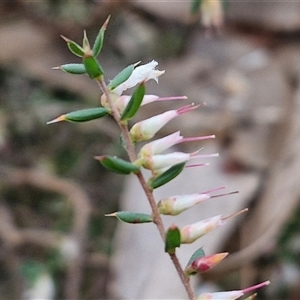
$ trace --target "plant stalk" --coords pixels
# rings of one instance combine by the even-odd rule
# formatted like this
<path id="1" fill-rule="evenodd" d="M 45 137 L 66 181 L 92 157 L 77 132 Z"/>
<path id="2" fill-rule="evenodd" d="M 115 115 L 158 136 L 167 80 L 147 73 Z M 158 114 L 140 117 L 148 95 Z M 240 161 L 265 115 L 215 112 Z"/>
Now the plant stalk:
<path id="1" fill-rule="evenodd" d="M 121 131 L 124 141 L 126 148 L 127 153 L 131 162 L 133 162 L 138 158 L 135 152 L 135 148 L 131 140 L 127 125 L 122 124 L 120 114 L 110 95 L 109 91 L 105 82 L 102 77 L 96 80 L 101 90 L 105 95 L 109 105 L 113 117 L 117 123 Z M 163 242 L 165 242 L 165 228 L 161 217 L 159 212 L 152 192 L 147 185 L 146 181 L 141 171 L 136 174 L 136 175 L 145 193 L 151 208 L 153 217 L 153 221 L 157 227 Z M 172 254 L 168 253 L 182 282 L 190 300 L 195 300 L 196 298 L 192 289 L 189 278 L 185 275 L 184 271 L 181 266 L 176 253 Z"/>

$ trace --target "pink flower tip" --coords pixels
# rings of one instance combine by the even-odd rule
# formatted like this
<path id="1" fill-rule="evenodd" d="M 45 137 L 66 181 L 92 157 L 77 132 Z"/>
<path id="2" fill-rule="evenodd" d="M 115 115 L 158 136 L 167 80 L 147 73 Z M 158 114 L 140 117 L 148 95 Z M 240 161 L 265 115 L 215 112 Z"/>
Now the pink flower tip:
<path id="1" fill-rule="evenodd" d="M 245 293 L 253 291 L 262 287 L 266 286 L 270 284 L 270 281 L 268 280 L 266 281 L 265 281 L 259 284 L 243 289 L 242 292 Z"/>

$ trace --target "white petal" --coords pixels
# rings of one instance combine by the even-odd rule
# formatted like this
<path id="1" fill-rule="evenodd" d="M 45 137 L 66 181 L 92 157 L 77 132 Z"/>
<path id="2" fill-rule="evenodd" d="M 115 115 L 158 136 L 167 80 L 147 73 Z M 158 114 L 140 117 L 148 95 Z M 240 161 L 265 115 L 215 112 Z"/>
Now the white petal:
<path id="1" fill-rule="evenodd" d="M 164 73 L 166 71 L 160 71 L 155 69 L 155 67 L 159 64 L 154 60 L 150 62 L 150 63 L 136 67 L 129 78 L 124 82 L 120 85 L 114 89 L 114 92 L 120 95 L 122 94 L 122 92 L 132 87 L 133 87 L 139 83 L 149 81 L 147 80 L 154 79 L 157 83 L 158 81 L 158 77 Z"/>

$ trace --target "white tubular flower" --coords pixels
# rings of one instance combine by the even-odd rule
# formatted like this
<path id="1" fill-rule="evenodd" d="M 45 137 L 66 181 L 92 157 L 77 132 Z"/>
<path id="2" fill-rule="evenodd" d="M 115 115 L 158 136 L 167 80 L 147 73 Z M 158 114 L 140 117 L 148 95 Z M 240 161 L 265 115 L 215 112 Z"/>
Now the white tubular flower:
<path id="1" fill-rule="evenodd" d="M 161 128 L 171 120 L 176 117 L 180 115 L 195 109 L 199 107 L 200 105 L 188 105 L 175 110 L 171 110 L 158 115 L 154 116 L 150 118 L 139 122 L 134 125 L 133 126 L 130 131 L 130 135 L 133 142 L 144 141 L 151 139 Z"/>
<path id="2" fill-rule="evenodd" d="M 248 292 L 251 292 L 262 287 L 264 287 L 270 284 L 270 281 L 266 281 L 259 284 L 240 290 L 230 291 L 223 292 L 209 293 L 204 293 L 200 295 L 197 299 L 198 300 L 234 300 L 239 298 Z"/>
<path id="3" fill-rule="evenodd" d="M 195 194 L 181 195 L 177 195 L 162 199 L 158 202 L 157 206 L 160 213 L 166 215 L 177 215 L 191 207 L 203 201 L 210 199 L 210 195 L 209 194 L 205 194 L 193 193 Z"/>
<path id="4" fill-rule="evenodd" d="M 180 152 L 174 152 L 172 153 L 159 155 L 155 155 L 146 157 L 142 160 L 142 166 L 147 169 L 152 170 L 165 168 L 173 165 L 181 163 L 186 162 L 190 159 L 193 154 Z"/>
<path id="5" fill-rule="evenodd" d="M 190 153 L 176 152 L 165 154 L 152 155 L 142 157 L 137 159 L 136 163 L 137 165 L 141 165 L 145 168 L 151 170 L 155 170 L 162 169 L 178 164 L 189 161 L 190 159 L 194 158 L 198 158 L 217 157 L 218 153 L 203 155 L 197 155 L 197 154 L 200 150 Z"/>
<path id="6" fill-rule="evenodd" d="M 154 102 L 159 101 L 163 101 L 180 100 L 184 100 L 188 98 L 185 96 L 164 97 L 160 97 L 156 95 L 152 95 L 150 94 L 144 96 L 142 101 L 141 106 Z M 111 93 L 112 96 L 114 100 L 116 106 L 120 113 L 122 113 L 131 99 L 131 95 L 124 95 L 118 96 L 114 93 Z M 101 101 L 102 105 L 107 103 L 106 102 L 106 96 L 102 94 Z"/>
<path id="7" fill-rule="evenodd" d="M 139 152 L 138 157 L 143 157 L 151 155 L 158 154 L 166 150 L 171 147 L 180 142 L 183 137 L 180 135 L 180 131 L 178 131 L 174 133 L 162 138 L 146 144 L 141 148 Z"/>
<path id="8" fill-rule="evenodd" d="M 217 216 L 200 221 L 183 227 L 180 231 L 181 235 L 181 243 L 183 244 L 187 244 L 192 243 L 199 238 L 204 235 L 208 233 L 214 229 L 222 225 L 224 222 L 221 215 L 217 215 Z"/>
<path id="9" fill-rule="evenodd" d="M 204 201 L 212 198 L 216 198 L 236 193 L 238 192 L 234 191 L 236 192 L 225 193 L 211 196 L 210 193 L 226 188 L 224 187 L 219 187 L 205 192 L 200 193 L 196 193 L 184 195 L 176 195 L 164 198 L 159 201 L 157 205 L 158 209 L 161 214 L 168 215 L 177 215 L 186 210 Z"/>
<path id="10" fill-rule="evenodd" d="M 148 81 L 148 80 L 152 79 L 158 82 L 158 77 L 162 75 L 166 71 L 160 71 L 155 69 L 155 67 L 159 64 L 155 61 L 153 59 L 150 63 L 136 67 L 129 78 L 124 82 L 114 89 L 113 92 L 119 95 L 120 95 L 126 90 L 132 87 L 133 87 L 139 83 Z"/>
<path id="11" fill-rule="evenodd" d="M 144 145 L 139 152 L 138 156 L 141 157 L 158 154 L 177 144 L 184 142 L 187 142 L 196 141 L 208 139 L 215 138 L 215 135 L 210 135 L 206 136 L 196 137 L 185 138 L 180 135 L 180 131 L 178 131 L 174 133 Z"/>

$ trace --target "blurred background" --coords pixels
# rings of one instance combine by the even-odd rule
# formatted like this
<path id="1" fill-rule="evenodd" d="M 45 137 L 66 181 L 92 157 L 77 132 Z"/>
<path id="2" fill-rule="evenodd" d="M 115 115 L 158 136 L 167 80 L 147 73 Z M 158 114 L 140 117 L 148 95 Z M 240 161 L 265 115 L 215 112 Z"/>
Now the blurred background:
<path id="1" fill-rule="evenodd" d="M 219 6 L 202 7 L 202 12 L 191 14 L 192 1 L 70 1 L 66 0 L 22 1 L 0 1 L 0 261 L 0 299 L 112 299 L 111 281 L 114 276 L 110 266 L 114 251 L 113 237 L 116 229 L 116 219 L 104 218 L 104 214 L 118 210 L 126 183 L 123 177 L 107 172 L 92 158 L 96 155 L 111 153 L 126 158 L 118 142 L 119 132 L 113 121 L 107 118 L 82 124 L 60 123 L 47 126 L 46 122 L 64 113 L 98 105 L 100 94 L 96 85 L 85 76 L 74 76 L 51 68 L 66 63 L 80 61 L 70 53 L 60 34 L 81 43 L 84 28 L 92 41 L 108 15 L 112 15 L 106 34 L 104 47 L 99 59 L 109 80 L 129 64 L 139 61 L 146 63 L 154 59 L 158 61 L 160 70 L 167 70 L 158 85 L 149 81 L 147 92 L 162 96 L 187 95 L 190 102 L 206 102 L 206 107 L 192 114 L 190 118 L 169 126 L 161 134 L 179 127 L 189 136 L 214 133 L 222 160 L 216 173 L 240 179 L 236 190 L 247 190 L 242 198 L 251 211 L 228 234 L 218 250 L 234 253 L 220 267 L 202 277 L 202 281 L 216 284 L 220 289 L 228 290 L 269 279 L 272 283 L 267 290 L 260 291 L 258 299 L 300 299 L 300 211 L 299 207 L 300 185 L 300 100 L 299 89 L 300 67 L 300 3 L 294 2 L 244 1 L 223 3 Z M 140 119 L 174 105 L 169 103 L 141 110 Z M 251 185 L 247 179 L 251 175 Z"/>

